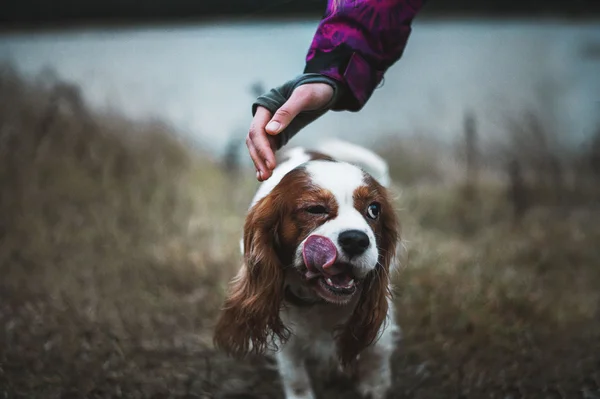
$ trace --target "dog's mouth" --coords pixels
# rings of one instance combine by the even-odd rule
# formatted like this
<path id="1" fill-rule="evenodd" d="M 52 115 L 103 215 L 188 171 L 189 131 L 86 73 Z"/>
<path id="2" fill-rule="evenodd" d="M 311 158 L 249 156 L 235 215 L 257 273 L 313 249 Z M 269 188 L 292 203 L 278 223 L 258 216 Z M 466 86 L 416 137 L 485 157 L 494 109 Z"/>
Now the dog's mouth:
<path id="1" fill-rule="evenodd" d="M 320 236 L 311 236 L 306 241 L 303 248 L 303 256 L 306 269 L 304 276 L 319 296 L 329 302 L 337 304 L 342 304 L 347 303 L 356 292 L 361 281 L 355 277 L 352 272 L 352 265 L 341 262 L 337 262 L 337 250 L 335 246 L 328 238 Z"/>
<path id="2" fill-rule="evenodd" d="M 347 303 L 356 292 L 360 284 L 360 280 L 355 277 L 351 272 L 343 272 L 332 275 L 312 271 L 308 268 L 304 274 L 305 278 L 320 297 L 329 302 L 336 304 L 342 304 Z M 349 265 L 346 269 L 350 270 Z M 338 265 L 340 269 L 342 265 Z"/>
<path id="3" fill-rule="evenodd" d="M 325 276 L 321 277 L 320 281 L 323 281 L 329 289 L 335 292 L 344 293 L 351 293 L 355 290 L 357 282 L 353 275 L 349 273 L 340 274 L 331 276 Z"/>
<path id="4" fill-rule="evenodd" d="M 322 298 L 330 302 L 341 304 L 345 303 L 356 293 L 359 282 L 349 273 L 345 273 L 332 276 L 323 276 L 317 279 L 316 282 L 315 289 Z"/>

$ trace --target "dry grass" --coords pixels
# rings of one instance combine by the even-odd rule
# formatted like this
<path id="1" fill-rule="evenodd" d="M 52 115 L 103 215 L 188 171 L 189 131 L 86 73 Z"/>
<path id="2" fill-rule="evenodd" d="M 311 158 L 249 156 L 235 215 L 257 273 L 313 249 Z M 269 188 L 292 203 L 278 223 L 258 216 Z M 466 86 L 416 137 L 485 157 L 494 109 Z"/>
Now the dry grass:
<path id="1" fill-rule="evenodd" d="M 107 397 L 148 398 L 223 398 L 245 393 L 262 398 L 282 398 L 277 374 L 267 358 L 235 362 L 213 351 L 209 340 L 226 283 L 239 265 L 238 240 L 245 209 L 255 185 L 251 173 L 233 185 L 210 158 L 180 141 L 159 123 L 135 124 L 116 116 L 91 113 L 72 86 L 50 81 L 28 84 L 7 68 L 0 76 L 0 275 L 0 397 L 52 398 Z M 407 250 L 402 269 L 396 277 L 398 313 L 406 338 L 395 358 L 395 398 L 454 398 L 578 397 L 600 385 L 600 294 L 600 214 L 592 208 L 534 208 L 517 228 L 508 222 L 510 213 L 503 187 L 496 182 L 480 187 L 478 201 L 465 209 L 457 185 L 442 185 L 435 174 L 436 184 L 413 184 L 400 191 L 399 204 Z M 322 398 L 354 398 L 344 378 L 333 376 L 315 381 Z M 462 234 L 466 214 L 474 234 Z M 417 164 L 414 169 L 429 179 L 426 165 Z M 407 175 L 402 180 L 416 182 Z"/>
<path id="2" fill-rule="evenodd" d="M 0 384 L 6 392 L 47 397 L 61 396 L 65 389 L 91 396 L 138 387 L 157 392 L 177 391 L 175 382 L 186 370 L 162 372 L 164 359 L 179 362 L 178 356 L 202 364 L 190 374 L 199 377 L 205 368 L 201 361 L 210 337 L 211 322 L 220 303 L 223 283 L 236 265 L 238 229 L 243 214 L 227 191 L 229 187 L 219 171 L 204 155 L 192 152 L 157 122 L 139 126 L 113 116 L 90 115 L 74 88 L 61 84 L 48 84 L 48 89 L 24 84 L 10 70 L 2 74 L 0 172 L 1 195 L 0 310 L 2 352 L 0 356 Z"/>

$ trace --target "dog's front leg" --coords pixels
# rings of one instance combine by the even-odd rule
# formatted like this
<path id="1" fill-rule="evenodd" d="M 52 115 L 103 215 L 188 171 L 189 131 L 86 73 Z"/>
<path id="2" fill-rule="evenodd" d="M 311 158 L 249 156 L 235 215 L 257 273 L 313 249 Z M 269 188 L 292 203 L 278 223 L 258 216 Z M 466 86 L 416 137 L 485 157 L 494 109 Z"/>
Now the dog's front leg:
<path id="1" fill-rule="evenodd" d="M 303 353 L 295 347 L 293 338 L 286 343 L 276 355 L 279 372 L 281 377 L 286 399 L 315 399 L 310 380 L 305 364 L 305 357 Z"/>

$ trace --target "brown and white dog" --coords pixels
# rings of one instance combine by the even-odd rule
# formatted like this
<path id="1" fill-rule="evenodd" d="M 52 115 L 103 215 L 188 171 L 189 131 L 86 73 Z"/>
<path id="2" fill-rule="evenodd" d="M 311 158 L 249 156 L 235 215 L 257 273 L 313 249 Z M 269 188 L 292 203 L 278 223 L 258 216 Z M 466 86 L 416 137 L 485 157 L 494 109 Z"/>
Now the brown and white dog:
<path id="1" fill-rule="evenodd" d="M 286 160 L 279 164 L 272 177 L 261 185 L 253 200 L 246 219 L 242 241 L 243 265 L 233 281 L 215 330 L 215 346 L 234 356 L 271 353 L 275 356 L 287 398 L 315 398 L 304 361 L 308 358 L 333 359 L 344 369 L 355 373 L 360 393 L 373 399 L 384 398 L 391 384 L 390 357 L 394 349 L 399 328 L 396 324 L 390 294 L 389 272 L 395 267 L 396 246 L 399 242 L 399 227 L 388 189 L 389 181 L 387 165 L 381 158 L 367 149 L 343 142 L 328 142 L 318 152 L 297 148 L 288 152 Z"/>

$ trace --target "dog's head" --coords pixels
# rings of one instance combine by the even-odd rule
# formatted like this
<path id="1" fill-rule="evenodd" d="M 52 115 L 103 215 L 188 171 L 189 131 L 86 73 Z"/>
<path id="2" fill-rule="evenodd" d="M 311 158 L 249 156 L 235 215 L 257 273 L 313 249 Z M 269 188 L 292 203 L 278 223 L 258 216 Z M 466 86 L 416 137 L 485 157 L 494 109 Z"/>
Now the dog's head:
<path id="1" fill-rule="evenodd" d="M 350 318 L 338 335 L 339 351 L 342 362 L 351 362 L 362 349 L 374 340 L 387 314 L 388 280 L 399 237 L 397 220 L 387 189 L 366 173 L 351 164 L 326 160 L 309 161 L 286 174 L 276 186 L 250 209 L 244 228 L 244 266 L 236 278 L 222 314 L 215 335 L 216 344 L 234 354 L 243 354 L 250 351 L 261 352 L 274 336 L 285 341 L 288 333 L 279 316 L 283 296 L 286 272 L 299 273 L 307 286 L 325 302 L 335 306 L 348 304 L 356 297 L 356 306 Z"/>

